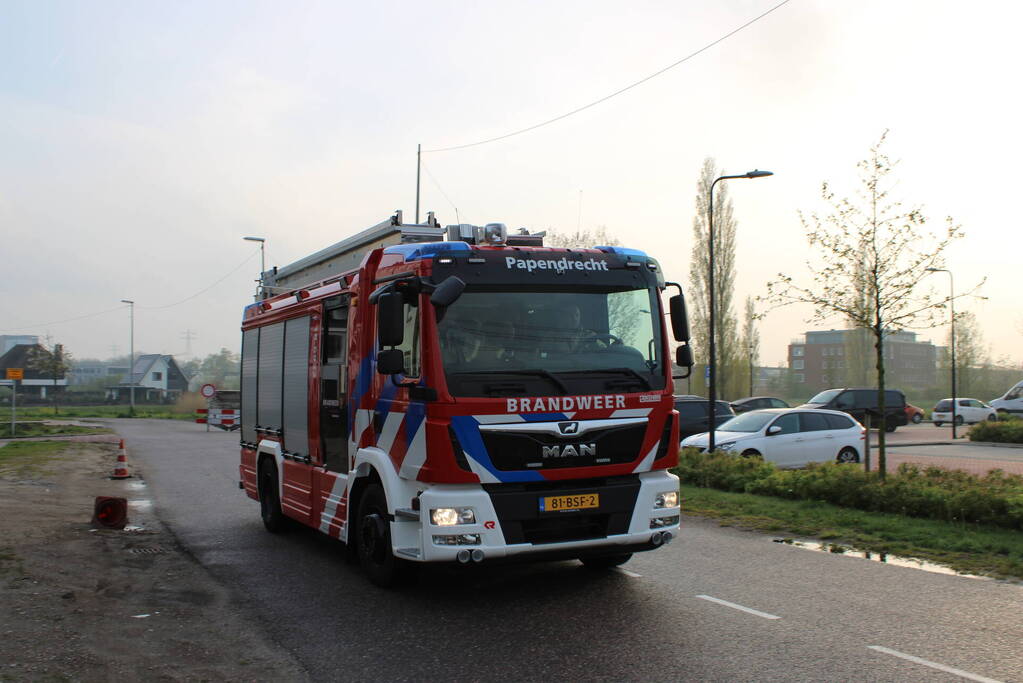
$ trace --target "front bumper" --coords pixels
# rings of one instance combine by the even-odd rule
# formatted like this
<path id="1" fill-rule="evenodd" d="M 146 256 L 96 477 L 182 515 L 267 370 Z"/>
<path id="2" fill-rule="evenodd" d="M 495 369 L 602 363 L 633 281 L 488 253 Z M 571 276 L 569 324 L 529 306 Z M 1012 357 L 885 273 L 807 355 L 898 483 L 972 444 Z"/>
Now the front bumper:
<path id="1" fill-rule="evenodd" d="M 438 485 L 421 492 L 418 520 L 398 514 L 391 523 L 392 544 L 397 557 L 417 562 L 449 562 L 474 560 L 543 560 L 626 553 L 654 549 L 673 539 L 679 532 L 680 508 L 654 508 L 654 500 L 659 493 L 678 489 L 678 477 L 665 471 L 638 474 L 601 483 L 570 482 L 554 485 L 544 490 L 527 489 L 505 490 L 505 486 L 495 486 L 489 491 L 478 485 Z M 600 509 L 583 512 L 541 513 L 537 500 L 544 495 L 570 495 L 584 490 L 601 494 Z M 443 507 L 472 507 L 476 523 L 439 527 L 431 523 L 429 510 Z M 434 536 L 462 535 L 480 542 L 458 545 L 444 545 L 434 542 Z"/>

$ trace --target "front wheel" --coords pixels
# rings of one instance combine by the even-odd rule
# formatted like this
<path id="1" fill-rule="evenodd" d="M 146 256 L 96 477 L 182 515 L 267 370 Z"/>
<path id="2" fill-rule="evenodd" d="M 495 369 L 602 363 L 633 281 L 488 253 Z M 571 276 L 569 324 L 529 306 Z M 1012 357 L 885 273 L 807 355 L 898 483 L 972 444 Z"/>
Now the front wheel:
<path id="1" fill-rule="evenodd" d="M 941 427 L 943 424 L 943 422 L 937 421 L 936 421 L 933 423 L 935 427 Z"/>
<path id="2" fill-rule="evenodd" d="M 920 424 L 922 420 L 922 418 L 921 414 L 917 413 L 915 413 L 912 418 L 912 422 L 915 424 Z"/>
<path id="3" fill-rule="evenodd" d="M 632 553 L 626 553 L 622 554 L 580 558 L 581 563 L 588 569 L 598 570 L 603 569 L 607 569 L 619 566 L 629 561 L 632 557 Z"/>
<path id="4" fill-rule="evenodd" d="M 897 427 L 897 425 L 891 424 L 885 424 L 884 430 L 888 433 L 892 433 L 896 431 Z"/>
<path id="5" fill-rule="evenodd" d="M 844 447 L 838 454 L 836 460 L 839 463 L 858 463 L 860 459 L 856 450 L 850 447 Z"/>
<path id="6" fill-rule="evenodd" d="M 752 458 L 762 458 L 762 454 L 754 449 L 747 449 L 741 453 L 741 457 Z"/>
<path id="7" fill-rule="evenodd" d="M 999 419 L 997 413 L 992 413 L 987 416 L 987 421 L 996 421 Z"/>
<path id="8" fill-rule="evenodd" d="M 275 465 L 270 460 L 265 460 L 259 469 L 259 497 L 261 518 L 267 531 L 274 533 L 281 533 L 287 529 L 288 521 L 281 510 L 279 493 L 278 478 Z"/>
<path id="9" fill-rule="evenodd" d="M 391 545 L 390 524 L 388 516 L 386 497 L 383 489 L 379 484 L 373 483 L 367 488 L 360 501 L 357 519 L 357 553 L 361 567 L 371 582 L 381 587 L 390 587 L 399 583 L 409 575 L 411 568 L 404 562 L 394 557 Z"/>

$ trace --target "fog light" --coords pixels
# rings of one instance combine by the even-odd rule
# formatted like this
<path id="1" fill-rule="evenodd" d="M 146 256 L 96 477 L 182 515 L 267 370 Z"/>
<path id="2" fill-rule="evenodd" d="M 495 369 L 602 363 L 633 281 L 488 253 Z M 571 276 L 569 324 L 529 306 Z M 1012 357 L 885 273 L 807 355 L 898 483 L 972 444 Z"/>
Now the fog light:
<path id="1" fill-rule="evenodd" d="M 650 529 L 672 526 L 678 524 L 681 516 L 675 515 L 673 516 L 651 518 L 650 523 Z"/>
<path id="2" fill-rule="evenodd" d="M 481 542 L 480 534 L 457 534 L 455 535 L 433 535 L 433 541 L 435 545 L 449 546 L 472 545 L 479 545 Z"/>
<path id="3" fill-rule="evenodd" d="M 440 508 L 431 510 L 431 520 L 434 525 L 439 526 L 452 526 L 462 524 L 475 524 L 475 517 L 473 509 L 468 507 L 461 507 L 457 508 Z"/>
<path id="4" fill-rule="evenodd" d="M 654 507 L 657 508 L 671 508 L 678 507 L 679 503 L 679 494 L 677 490 L 658 493 L 655 498 Z"/>

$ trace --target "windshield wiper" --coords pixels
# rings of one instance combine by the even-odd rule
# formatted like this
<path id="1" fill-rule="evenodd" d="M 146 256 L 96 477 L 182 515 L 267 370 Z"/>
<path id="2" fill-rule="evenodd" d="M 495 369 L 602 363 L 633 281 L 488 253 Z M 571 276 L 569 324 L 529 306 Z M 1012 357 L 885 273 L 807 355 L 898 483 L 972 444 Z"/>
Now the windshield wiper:
<path id="1" fill-rule="evenodd" d="M 539 369 L 534 369 L 530 370 L 500 370 L 478 371 L 469 371 L 453 373 L 459 375 L 500 375 L 504 374 L 509 375 L 520 375 L 541 377 L 548 380 L 558 387 L 558 389 L 566 394 L 569 393 L 567 387 L 563 381 L 547 370 Z"/>
<path id="2" fill-rule="evenodd" d="M 645 377 L 632 368 L 624 367 L 618 367 L 614 368 L 596 368 L 584 370 L 567 371 L 561 374 L 571 374 L 598 373 L 605 372 L 623 374 L 629 375 L 639 381 L 647 390 L 651 390 L 652 386 L 648 378 Z"/>

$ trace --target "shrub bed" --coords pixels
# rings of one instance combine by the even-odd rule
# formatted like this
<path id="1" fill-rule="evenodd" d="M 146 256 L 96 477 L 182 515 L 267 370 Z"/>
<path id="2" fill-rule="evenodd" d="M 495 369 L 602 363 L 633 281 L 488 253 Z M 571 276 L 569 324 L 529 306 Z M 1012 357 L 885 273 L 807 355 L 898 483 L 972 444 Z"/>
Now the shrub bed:
<path id="1" fill-rule="evenodd" d="M 1023 531 L 1023 477 L 995 470 L 982 477 L 963 472 L 903 464 L 883 482 L 876 472 L 865 472 L 860 465 L 830 463 L 814 464 L 802 470 L 782 470 L 759 459 L 743 458 L 721 453 L 704 454 L 692 449 L 682 449 L 679 464 L 673 470 L 684 483 L 727 491 L 768 495 L 787 499 L 820 501 L 867 511 L 892 513 L 953 522 L 985 524 Z"/>
<path id="2" fill-rule="evenodd" d="M 971 428 L 969 434 L 969 440 L 974 441 L 1008 443 L 1023 444 L 1023 420 L 1016 418 L 1005 420 L 980 422 Z"/>

